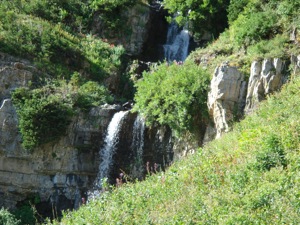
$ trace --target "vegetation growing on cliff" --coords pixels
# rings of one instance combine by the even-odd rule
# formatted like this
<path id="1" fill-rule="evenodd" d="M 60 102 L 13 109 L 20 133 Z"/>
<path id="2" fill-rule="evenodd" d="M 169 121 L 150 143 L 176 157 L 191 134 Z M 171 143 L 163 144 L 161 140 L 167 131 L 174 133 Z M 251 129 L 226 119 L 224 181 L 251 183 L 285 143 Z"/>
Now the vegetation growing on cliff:
<path id="1" fill-rule="evenodd" d="M 145 117 L 148 124 L 149 125 L 156 123 L 163 125 L 167 125 L 178 135 L 185 131 L 196 132 L 208 118 L 206 103 L 210 79 L 210 75 L 205 70 L 193 63 L 188 63 L 181 65 L 174 63 L 170 65 L 166 63 L 164 63 L 154 69 L 150 72 L 143 74 L 143 79 L 137 82 L 136 85 L 137 91 L 135 97 L 136 103 L 133 110 L 140 112 Z"/>
<path id="2" fill-rule="evenodd" d="M 0 224 L 3 225 L 18 225 L 20 224 L 20 220 L 16 219 L 16 217 L 7 210 L 3 208 L 1 208 L 0 211 Z"/>
<path id="3" fill-rule="evenodd" d="M 3 0 L 0 6 L 0 51 L 6 53 L 31 60 L 38 69 L 39 73 L 34 75 L 34 79 L 28 90 L 22 89 L 18 90 L 12 95 L 20 119 L 19 126 L 22 136 L 23 146 L 27 149 L 31 149 L 39 145 L 53 140 L 64 134 L 71 117 L 79 108 L 85 111 L 91 107 L 113 101 L 108 89 L 103 83 L 106 78 L 113 74 L 121 74 L 123 56 L 125 52 L 123 46 L 115 46 L 105 42 L 100 38 L 91 33 L 91 26 L 95 12 L 101 8 L 103 15 L 112 14 L 117 7 L 126 6 L 133 2 L 128 0 L 120 1 L 79 0 L 63 1 L 42 1 L 32 0 L 28 1 L 18 0 L 13 1 Z M 107 5 L 104 10 L 103 5 Z"/>
<path id="4" fill-rule="evenodd" d="M 298 103 L 300 81 L 298 77 L 283 89 L 282 93 L 269 97 L 256 113 L 234 127 L 233 132 L 209 144 L 190 157 L 174 164 L 169 170 L 147 178 L 144 182 L 133 184 L 126 184 L 119 188 L 106 192 L 97 200 L 90 203 L 73 213 L 66 213 L 62 220 L 63 224 L 237 224 L 296 224 L 300 223 L 299 210 L 299 159 L 300 134 L 299 119 L 300 107 Z M 118 72 L 124 50 L 104 42 L 88 32 L 92 17 L 91 10 L 105 5 L 108 18 L 115 15 L 110 11 L 132 1 L 97 0 L 93 1 L 21 1 L 2 1 L 0 7 L 0 50 L 12 54 L 28 58 L 34 61 L 45 75 L 29 89 L 18 89 L 13 96 L 20 118 L 20 124 L 25 148 L 32 148 L 53 139 L 48 139 L 48 133 L 54 138 L 63 133 L 77 107 L 86 110 L 91 106 L 109 101 L 111 98 L 106 88 L 102 84 L 102 79 L 112 73 Z M 239 67 L 246 65 L 248 71 L 250 60 L 264 57 L 286 57 L 292 52 L 299 52 L 299 46 L 289 41 L 289 33 L 299 27 L 299 0 L 269 0 L 265 1 L 251 0 L 247 1 L 241 0 L 224 1 L 186 1 L 164 0 L 165 6 L 173 12 L 182 11 L 177 21 L 183 25 L 187 20 L 192 20 L 195 34 L 201 34 L 201 22 L 206 21 L 205 14 L 210 21 L 209 25 L 217 22 L 219 5 L 222 12 L 228 6 L 228 23 L 230 27 L 213 43 L 207 48 L 195 52 L 184 66 L 173 65 L 168 67 L 162 65 L 156 70 L 144 74 L 144 80 L 137 84 L 136 108 L 147 116 L 149 122 L 157 122 L 170 125 L 175 131 L 189 130 L 196 114 L 194 110 L 200 110 L 205 115 L 205 110 L 199 108 L 204 105 L 208 81 L 206 73 L 192 62 L 200 63 L 204 53 L 213 56 L 207 64 L 209 71 L 224 58 Z M 47 83 L 45 77 L 51 80 L 49 86 L 42 87 Z M 53 124 L 58 127 L 46 128 Z M 111 24 L 111 28 L 116 24 L 112 20 Z M 57 82 L 56 78 L 66 80 Z M 153 87 L 155 94 L 150 93 Z"/>

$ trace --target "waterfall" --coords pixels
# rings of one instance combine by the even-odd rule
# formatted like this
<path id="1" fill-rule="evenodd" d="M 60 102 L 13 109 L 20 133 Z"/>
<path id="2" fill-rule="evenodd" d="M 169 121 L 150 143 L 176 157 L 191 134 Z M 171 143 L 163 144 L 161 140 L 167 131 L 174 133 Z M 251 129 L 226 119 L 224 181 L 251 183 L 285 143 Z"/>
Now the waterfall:
<path id="1" fill-rule="evenodd" d="M 134 173 L 136 173 L 136 176 L 140 178 L 141 179 L 143 175 L 144 167 L 143 156 L 144 142 L 145 122 L 143 118 L 138 115 L 137 116 L 133 125 L 133 136 L 131 148 L 134 153 L 136 154 L 135 159 Z"/>
<path id="2" fill-rule="evenodd" d="M 164 47 L 164 55 L 165 59 L 169 62 L 171 62 L 175 60 L 178 62 L 182 62 L 187 58 L 188 54 L 188 50 L 190 37 L 188 31 L 189 30 L 183 29 L 181 31 L 177 24 L 173 21 L 168 27 L 167 40 L 166 44 L 162 47 Z"/>
<path id="3" fill-rule="evenodd" d="M 124 119 L 128 113 L 128 111 L 122 111 L 115 114 L 114 115 L 108 127 L 107 133 L 105 139 L 105 143 L 104 147 L 100 149 L 100 164 L 95 186 L 99 188 L 101 188 L 103 179 L 108 178 L 110 170 L 110 166 L 111 167 L 113 162 L 112 161 L 113 156 L 116 149 L 116 145 L 117 145 L 119 141 L 119 137 L 118 135 L 123 123 Z"/>

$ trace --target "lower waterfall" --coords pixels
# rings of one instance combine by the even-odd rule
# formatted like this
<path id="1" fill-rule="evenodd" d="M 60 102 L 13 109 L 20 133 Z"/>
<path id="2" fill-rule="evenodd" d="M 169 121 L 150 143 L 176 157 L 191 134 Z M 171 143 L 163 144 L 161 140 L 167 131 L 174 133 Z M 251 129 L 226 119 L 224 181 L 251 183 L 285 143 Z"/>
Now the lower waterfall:
<path id="1" fill-rule="evenodd" d="M 133 125 L 133 135 L 132 144 L 131 146 L 132 150 L 135 154 L 135 161 L 134 170 L 135 176 L 139 178 L 140 179 L 142 179 L 144 171 L 143 150 L 144 152 L 144 140 L 145 126 L 145 122 L 143 118 L 141 116 L 137 115 Z"/>
<path id="2" fill-rule="evenodd" d="M 122 126 L 122 124 L 125 118 L 128 113 L 128 111 L 122 111 L 115 113 L 108 127 L 107 132 L 105 139 L 105 144 L 103 148 L 101 148 L 99 153 L 100 155 L 100 162 L 98 174 L 96 180 L 95 186 L 100 189 L 102 186 L 103 179 L 108 178 L 110 170 L 110 168 L 113 162 L 112 159 L 116 149 L 116 145 L 117 145 L 119 141 L 119 137 L 118 135 L 120 130 Z"/>

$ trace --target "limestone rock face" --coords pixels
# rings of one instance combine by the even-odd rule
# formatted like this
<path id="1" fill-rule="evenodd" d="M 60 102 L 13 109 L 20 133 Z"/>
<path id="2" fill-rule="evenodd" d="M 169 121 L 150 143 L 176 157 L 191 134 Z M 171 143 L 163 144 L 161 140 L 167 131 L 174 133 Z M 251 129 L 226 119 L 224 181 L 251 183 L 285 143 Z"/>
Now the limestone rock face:
<path id="1" fill-rule="evenodd" d="M 95 16 L 93 27 L 94 32 L 98 34 L 103 38 L 109 40 L 107 41 L 116 45 L 120 44 L 124 46 L 126 50 L 129 55 L 137 55 L 141 53 L 143 45 L 147 37 L 148 32 L 148 28 L 150 17 L 150 7 L 145 4 L 139 3 L 131 7 L 127 7 L 121 10 L 121 17 L 123 25 L 119 30 L 114 30 L 110 31 L 104 26 L 106 26 L 102 18 L 101 12 Z"/>
<path id="2" fill-rule="evenodd" d="M 10 56 L 6 54 L 0 53 L 0 103 L 3 99 L 10 98 L 10 92 L 18 87 L 27 86 L 30 81 L 31 81 L 33 77 L 33 73 L 37 71 L 36 70 L 33 66 L 32 67 L 28 61 L 15 58 Z"/>
<path id="3" fill-rule="evenodd" d="M 300 71 L 300 55 L 297 56 L 293 55 L 291 57 L 291 64 L 293 67 L 293 75 L 294 75 Z"/>
<path id="4" fill-rule="evenodd" d="M 144 5 L 138 4 L 124 13 L 128 15 L 128 20 L 127 25 L 131 32 L 130 38 L 128 42 L 124 41 L 125 47 L 127 51 L 133 55 L 137 55 L 142 52 L 141 51 L 144 43 L 147 37 L 148 31 L 147 27 L 150 17 L 150 8 Z"/>
<path id="5" fill-rule="evenodd" d="M 17 152 L 20 152 L 21 148 L 21 138 L 20 134 L 18 130 L 18 120 L 16 112 L 14 107 L 10 99 L 5 99 L 2 104 L 0 108 L 0 152 L 4 151 L 9 155 L 13 155 Z"/>
<path id="6" fill-rule="evenodd" d="M 281 87 L 284 82 L 284 76 L 283 72 L 285 64 L 285 62 L 280 59 L 265 59 L 262 61 L 254 61 L 251 66 L 250 79 L 249 78 L 248 91 L 246 101 L 245 113 L 249 113 L 254 109 L 258 102 L 262 101 L 266 95 L 271 93 L 277 90 Z"/>
<path id="7" fill-rule="evenodd" d="M 210 115 L 214 122 L 216 131 L 216 138 L 220 138 L 221 134 L 228 131 L 230 122 L 239 114 L 241 113 L 244 105 L 244 100 L 243 96 L 245 95 L 246 87 L 246 83 L 244 80 L 244 76 L 234 67 L 229 66 L 226 63 L 216 68 L 210 87 L 210 91 L 208 97 L 208 106 Z"/>
<path id="8" fill-rule="evenodd" d="M 59 213 L 61 210 L 77 208 L 81 202 L 81 198 L 85 196 L 88 189 L 92 186 L 98 171 L 99 159 L 99 148 L 102 144 L 106 129 L 113 115 L 117 111 L 117 107 L 100 107 L 94 108 L 86 115 L 79 115 L 75 117 L 69 127 L 66 135 L 55 142 L 44 145 L 30 152 L 28 152 L 21 147 L 21 138 L 17 128 L 17 120 L 14 108 L 10 100 L 5 100 L 0 109 L 0 133 L 1 137 L 0 148 L 0 207 L 14 208 L 18 202 L 22 201 L 32 194 L 40 196 L 42 206 L 37 205 L 37 210 L 44 210 L 43 215 L 54 216 L 46 212 L 52 212 L 52 204 Z"/>

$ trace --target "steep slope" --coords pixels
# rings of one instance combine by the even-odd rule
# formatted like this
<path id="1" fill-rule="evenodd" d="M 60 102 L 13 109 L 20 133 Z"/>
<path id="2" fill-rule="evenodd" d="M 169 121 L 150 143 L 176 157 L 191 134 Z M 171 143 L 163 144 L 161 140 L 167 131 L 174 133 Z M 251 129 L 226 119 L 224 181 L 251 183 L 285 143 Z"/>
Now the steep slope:
<path id="1" fill-rule="evenodd" d="M 103 194 L 98 200 L 91 202 L 77 211 L 67 214 L 62 220 L 62 224 L 216 224 L 296 224 L 300 223 L 299 208 L 299 178 L 300 174 L 299 165 L 300 127 L 299 123 L 300 117 L 300 104 L 298 100 L 300 93 L 300 78 L 297 77 L 284 86 L 282 92 L 270 97 L 262 103 L 256 112 L 234 126 L 233 131 L 225 135 L 220 139 L 212 142 L 192 155 L 175 164 L 166 172 L 161 172 L 149 177 L 143 182 L 132 184 L 126 184 Z"/>

